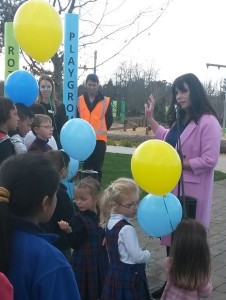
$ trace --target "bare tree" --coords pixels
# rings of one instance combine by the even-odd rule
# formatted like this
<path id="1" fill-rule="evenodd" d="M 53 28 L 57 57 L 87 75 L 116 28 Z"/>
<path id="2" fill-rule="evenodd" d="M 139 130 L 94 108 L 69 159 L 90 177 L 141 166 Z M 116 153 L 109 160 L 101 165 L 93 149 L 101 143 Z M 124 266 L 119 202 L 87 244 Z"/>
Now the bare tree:
<path id="1" fill-rule="evenodd" d="M 65 13 L 79 12 L 80 16 L 80 27 L 79 50 L 81 54 L 84 49 L 91 49 L 89 51 L 106 41 L 120 36 L 124 38 L 124 40 L 118 48 L 111 51 L 106 51 L 106 55 L 97 65 L 97 67 L 101 66 L 119 54 L 125 49 L 137 38 L 143 34 L 148 33 L 151 28 L 159 19 L 166 10 L 171 0 L 166 0 L 157 7 L 153 9 L 150 5 L 142 8 L 131 18 L 127 20 L 125 15 L 122 22 L 118 22 L 117 17 L 122 7 L 127 3 L 131 3 L 130 0 L 123 0 L 119 1 L 109 0 L 82 0 L 78 1 L 72 0 L 48 0 L 58 11 L 59 13 L 63 17 Z M 61 48 L 51 59 L 52 68 L 46 69 L 46 65 L 40 64 L 29 57 L 23 54 L 27 66 L 24 67 L 28 69 L 33 73 L 39 75 L 47 72 L 52 73 L 52 75 L 56 84 L 56 90 L 60 97 L 62 93 L 63 53 Z M 13 18 L 18 7 L 26 1 L 22 0 L 5 0 L 0 2 L 0 45 L 3 45 L 3 41 L 4 23 L 7 21 L 13 21 Z M 110 18 L 112 21 L 109 23 Z"/>

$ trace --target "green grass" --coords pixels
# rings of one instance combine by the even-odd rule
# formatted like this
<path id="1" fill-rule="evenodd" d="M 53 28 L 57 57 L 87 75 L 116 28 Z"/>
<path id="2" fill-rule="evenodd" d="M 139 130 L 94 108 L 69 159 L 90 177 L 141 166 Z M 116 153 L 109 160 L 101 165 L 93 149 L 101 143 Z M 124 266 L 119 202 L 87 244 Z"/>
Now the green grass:
<path id="1" fill-rule="evenodd" d="M 110 183 L 120 177 L 127 177 L 132 178 L 131 169 L 130 170 L 131 155 L 127 154 L 106 153 L 105 156 L 104 164 L 103 169 L 103 176 L 102 183 L 104 187 L 108 186 Z M 215 171 L 214 174 L 214 181 L 218 181 L 226 179 L 226 173 L 224 173 L 220 171 Z"/>
<path id="2" fill-rule="evenodd" d="M 218 181 L 226 179 L 226 173 L 224 173 L 220 171 L 215 171 L 214 174 L 214 181 Z"/>
<path id="3" fill-rule="evenodd" d="M 127 177 L 132 178 L 132 176 L 130 168 L 131 155 L 124 154 L 106 153 L 105 156 L 104 164 L 103 169 L 103 176 L 102 183 L 104 187 L 108 186 L 110 183 L 120 177 Z"/>

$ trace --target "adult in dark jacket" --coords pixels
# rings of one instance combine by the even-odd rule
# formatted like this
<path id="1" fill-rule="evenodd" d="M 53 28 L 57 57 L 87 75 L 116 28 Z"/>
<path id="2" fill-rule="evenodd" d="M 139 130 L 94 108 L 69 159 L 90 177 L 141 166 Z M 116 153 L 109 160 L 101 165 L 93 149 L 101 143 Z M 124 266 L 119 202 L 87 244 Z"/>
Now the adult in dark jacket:
<path id="1" fill-rule="evenodd" d="M 67 118 L 64 104 L 56 99 L 55 91 L 55 87 L 52 78 L 47 75 L 41 75 L 38 82 L 39 88 L 39 93 L 37 103 L 38 103 L 42 104 L 45 109 L 47 114 L 51 117 L 54 128 L 53 135 L 57 143 L 57 145 L 59 149 L 61 148 L 60 139 L 60 133 L 61 129 L 67 120 Z"/>
<path id="2" fill-rule="evenodd" d="M 79 97 L 77 104 L 78 117 L 82 118 L 90 123 L 94 129 L 96 133 L 96 146 L 93 152 L 88 159 L 84 162 L 83 169 L 86 170 L 93 170 L 98 172 L 98 178 L 100 182 L 102 178 L 102 167 L 103 165 L 107 142 L 107 132 L 110 128 L 113 122 L 112 108 L 109 97 L 105 97 L 99 90 L 99 80 L 96 74 L 89 74 L 86 79 L 86 92 Z"/>

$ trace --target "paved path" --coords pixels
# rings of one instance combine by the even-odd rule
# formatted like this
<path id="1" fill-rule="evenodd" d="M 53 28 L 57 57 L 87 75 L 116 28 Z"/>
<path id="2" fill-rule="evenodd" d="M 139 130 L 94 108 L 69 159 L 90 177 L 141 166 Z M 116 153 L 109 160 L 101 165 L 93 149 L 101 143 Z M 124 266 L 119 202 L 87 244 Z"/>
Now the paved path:
<path id="1" fill-rule="evenodd" d="M 211 223 L 209 233 L 209 240 L 212 262 L 212 273 L 211 275 L 213 283 L 213 294 L 207 299 L 214 300 L 226 300 L 226 180 L 215 182 L 214 191 Z M 160 245 L 159 239 L 155 238 L 151 239 L 141 231 L 139 227 L 137 226 L 138 235 L 141 245 L 152 251 L 152 259 L 146 270 L 150 289 L 152 291 L 161 286 L 165 280 L 165 275 L 163 269 L 163 261 L 166 256 L 166 252 L 164 247 Z M 107 151 L 110 152 L 116 153 L 133 154 L 134 148 L 108 146 Z M 221 155 L 218 162 L 216 169 L 226 173 L 226 155 Z"/>

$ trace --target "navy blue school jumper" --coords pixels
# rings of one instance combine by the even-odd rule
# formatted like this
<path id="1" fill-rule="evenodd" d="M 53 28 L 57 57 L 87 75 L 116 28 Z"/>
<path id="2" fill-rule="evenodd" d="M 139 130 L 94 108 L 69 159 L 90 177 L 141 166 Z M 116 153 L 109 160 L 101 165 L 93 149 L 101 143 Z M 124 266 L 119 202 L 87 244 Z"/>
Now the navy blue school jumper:
<path id="1" fill-rule="evenodd" d="M 106 228 L 106 239 L 107 247 L 110 263 L 106 277 L 102 295 L 100 299 L 104 300 L 143 300 L 150 299 L 147 280 L 145 272 L 145 264 L 129 264 L 125 263 L 120 260 L 120 256 L 118 248 L 118 239 L 120 230 L 126 225 L 133 226 L 124 219 L 115 224 L 115 226 L 110 230 Z"/>
<path id="2" fill-rule="evenodd" d="M 71 267 L 66 259 L 60 251 L 50 244 L 57 239 L 57 235 L 48 234 L 44 234 L 41 227 L 25 219 L 13 216 L 13 227 L 11 251 L 9 269 L 7 275 L 14 288 L 14 300 L 80 300 L 79 294 L 74 275 Z"/>
<path id="3" fill-rule="evenodd" d="M 92 211 L 86 211 L 84 212 L 77 212 L 72 218 L 70 224 L 72 228 L 72 233 L 69 234 L 67 239 L 70 246 L 74 249 L 71 260 L 72 267 L 75 273 L 76 279 L 82 300 L 96 300 L 100 298 L 107 269 L 109 263 L 107 254 L 106 247 L 102 245 L 104 237 L 104 230 L 99 225 L 98 215 Z"/>

